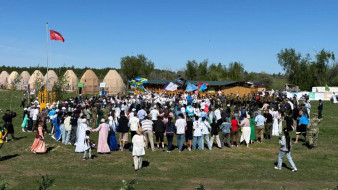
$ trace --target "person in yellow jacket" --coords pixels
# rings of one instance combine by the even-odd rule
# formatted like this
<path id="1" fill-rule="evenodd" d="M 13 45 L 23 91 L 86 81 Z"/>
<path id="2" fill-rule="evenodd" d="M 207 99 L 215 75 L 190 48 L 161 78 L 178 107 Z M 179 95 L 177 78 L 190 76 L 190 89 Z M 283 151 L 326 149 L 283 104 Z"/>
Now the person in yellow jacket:
<path id="1" fill-rule="evenodd" d="M 2 127 L 0 127 L 0 149 L 1 149 L 4 143 L 4 140 L 7 135 L 7 133 L 8 133 L 6 128 Z M 0 162 L 2 159 L 1 154 L 0 156 Z"/>

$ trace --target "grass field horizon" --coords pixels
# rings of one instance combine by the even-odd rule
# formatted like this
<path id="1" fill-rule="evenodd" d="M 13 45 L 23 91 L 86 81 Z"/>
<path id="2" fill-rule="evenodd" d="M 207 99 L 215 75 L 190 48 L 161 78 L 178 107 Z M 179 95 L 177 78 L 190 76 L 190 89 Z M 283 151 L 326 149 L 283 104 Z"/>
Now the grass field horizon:
<path id="1" fill-rule="evenodd" d="M 324 101 L 323 120 L 320 125 L 320 130 L 318 147 L 314 149 L 309 149 L 301 143 L 293 145 L 292 156 L 299 171 L 294 173 L 284 167 L 281 171 L 274 170 L 274 164 L 277 160 L 279 150 L 278 137 L 274 137 L 271 141 L 266 141 L 261 144 L 256 143 L 247 148 L 243 145 L 237 148 L 227 149 L 229 148 L 219 149 L 214 147 L 212 151 L 207 150 L 190 152 L 186 150 L 180 153 L 176 149 L 169 154 L 161 151 L 152 152 L 147 150 L 143 160 L 150 164 L 138 172 L 134 172 L 132 156 L 130 151 L 117 151 L 107 155 L 97 154 L 94 149 L 95 160 L 82 161 L 82 153 L 74 153 L 75 146 L 67 146 L 55 141 L 47 134 L 46 139 L 46 145 L 49 150 L 47 154 L 39 155 L 34 154 L 28 150 L 34 141 L 35 133 L 21 133 L 21 127 L 23 109 L 19 108 L 22 92 L 15 91 L 0 90 L 0 109 L 4 110 L 9 109 L 11 100 L 11 107 L 19 114 L 14 120 L 15 134 L 18 140 L 7 142 L 0 150 L 0 155 L 5 158 L 0 164 L 1 181 L 5 179 L 9 182 L 11 189 L 38 189 L 37 179 L 46 174 L 55 179 L 55 186 L 49 189 L 120 189 L 123 180 L 137 180 L 136 189 L 194 189 L 199 184 L 203 184 L 206 189 L 279 189 L 283 186 L 287 189 L 334 189 L 338 184 L 338 144 L 337 105 Z M 316 113 L 318 102 L 313 100 L 311 113 Z M 92 133 L 91 138 L 97 142 L 98 133 Z M 283 163 L 290 167 L 285 157 Z M 1 121 L 4 113 L 0 113 Z M 176 135 L 173 143 L 176 145 Z M 294 132 L 291 137 L 295 137 Z"/>

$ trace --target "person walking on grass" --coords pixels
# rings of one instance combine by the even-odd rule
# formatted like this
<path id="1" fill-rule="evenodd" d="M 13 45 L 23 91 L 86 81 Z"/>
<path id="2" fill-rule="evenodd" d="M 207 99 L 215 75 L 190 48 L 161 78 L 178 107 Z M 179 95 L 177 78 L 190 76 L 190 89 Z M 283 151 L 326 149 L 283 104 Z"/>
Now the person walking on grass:
<path id="1" fill-rule="evenodd" d="M 165 126 L 163 122 L 161 117 L 159 116 L 158 115 L 156 120 L 152 120 L 153 122 L 153 128 L 155 133 L 156 139 L 157 148 L 160 149 L 160 142 L 161 144 L 162 149 L 164 152 L 164 138 Z"/>
<path id="2" fill-rule="evenodd" d="M 222 133 L 221 140 L 220 138 L 221 144 L 221 148 L 225 147 L 224 146 L 225 140 L 226 142 L 228 147 L 231 148 L 230 137 L 231 124 L 229 121 L 228 123 L 226 118 L 222 118 L 222 123 L 220 127 L 220 129 Z"/>
<path id="3" fill-rule="evenodd" d="M 141 128 L 140 127 L 137 131 L 137 134 L 133 136 L 132 141 L 133 147 L 132 154 L 134 162 L 134 167 L 136 172 L 137 171 L 142 168 L 142 163 L 143 159 L 142 158 L 145 154 L 145 149 L 146 141 L 144 135 L 143 137 L 143 132 Z"/>
<path id="4" fill-rule="evenodd" d="M 202 150 L 204 150 L 204 139 L 206 140 L 207 144 L 209 150 L 212 150 L 212 148 L 211 144 L 209 140 L 209 134 L 210 134 L 209 130 L 211 130 L 211 127 L 209 123 L 207 122 L 206 117 L 202 117 L 202 119 L 199 123 L 200 126 L 202 130 L 201 129 L 202 139 Z"/>
<path id="5" fill-rule="evenodd" d="M 167 139 L 168 142 L 167 151 L 169 153 L 171 152 L 172 144 L 175 131 L 175 125 L 172 121 L 173 118 L 172 117 L 168 117 L 168 122 L 165 124 L 166 128 L 165 132 Z"/>
<path id="6" fill-rule="evenodd" d="M 109 125 L 106 122 L 104 118 L 102 118 L 100 122 L 101 123 L 96 129 L 92 129 L 91 132 L 99 132 L 98 144 L 97 153 L 103 153 L 101 154 L 110 153 L 110 149 L 108 143 L 108 137 L 110 129 Z"/>
<path id="7" fill-rule="evenodd" d="M 249 147 L 250 140 L 250 136 L 251 132 L 250 123 L 249 118 L 250 120 L 250 115 L 243 115 L 243 119 L 240 124 L 240 125 L 242 128 L 242 134 L 240 139 L 240 143 L 241 142 L 245 141 L 247 147 Z"/>
<path id="8" fill-rule="evenodd" d="M 118 121 L 118 128 L 119 136 L 120 146 L 120 150 L 123 151 L 125 146 L 126 142 L 128 142 L 129 123 L 129 121 L 127 117 L 126 116 L 124 111 L 121 111 L 120 114 L 120 119 Z"/>
<path id="9" fill-rule="evenodd" d="M 43 122 L 39 122 L 38 124 L 38 128 L 37 130 L 35 139 L 32 146 L 31 145 L 30 151 L 35 152 L 33 153 L 37 154 L 35 153 L 42 154 L 46 153 L 47 150 L 45 144 L 45 139 L 43 129 Z"/>
<path id="10" fill-rule="evenodd" d="M 3 127 L 0 127 L 0 149 L 1 149 L 4 143 L 4 140 L 7 134 L 7 129 Z M 0 156 L 0 162 L 2 159 L 1 154 Z"/>
<path id="11" fill-rule="evenodd" d="M 233 138 L 235 137 L 236 145 L 237 148 L 239 145 L 239 136 L 238 125 L 238 121 L 234 115 L 232 116 L 231 125 L 231 129 L 230 136 L 231 146 L 234 146 Z"/>
<path id="12" fill-rule="evenodd" d="M 85 132 L 84 145 L 84 152 L 83 159 L 81 160 L 86 160 L 87 158 L 86 156 L 88 152 L 88 159 L 92 160 L 93 159 L 92 156 L 91 143 L 90 136 L 89 138 L 90 134 L 90 130 L 88 130 Z"/>
<path id="13" fill-rule="evenodd" d="M 192 117 L 188 115 L 186 118 L 187 118 L 187 125 L 185 133 L 186 146 L 187 146 L 189 151 L 191 151 L 192 146 L 193 134 L 193 120 L 192 122 L 193 116 Z"/>
<path id="14" fill-rule="evenodd" d="M 177 135 L 177 140 L 178 150 L 180 153 L 183 149 L 184 140 L 185 136 L 185 132 L 187 124 L 185 119 L 184 118 L 183 112 L 179 114 L 179 119 L 177 119 L 175 124 Z"/>
<path id="15" fill-rule="evenodd" d="M 200 150 L 202 150 L 202 137 L 201 137 L 202 135 L 201 130 L 202 132 L 202 127 L 203 126 L 199 125 L 200 120 L 199 122 L 199 117 L 197 116 L 195 116 L 195 121 L 193 123 L 193 140 L 192 149 L 196 150 L 196 142 L 198 146 L 199 151 Z"/>
<path id="16" fill-rule="evenodd" d="M 143 133 L 146 139 L 146 144 L 146 148 L 148 148 L 148 142 L 147 140 L 149 140 L 151 149 L 153 151 L 155 151 L 153 139 L 153 123 L 149 118 L 148 116 L 145 116 L 143 121 L 141 123 L 141 127 L 143 131 Z"/>
<path id="17" fill-rule="evenodd" d="M 215 139 L 218 147 L 219 148 L 221 148 L 221 144 L 219 136 L 219 132 L 220 128 L 219 125 L 219 121 L 214 117 L 212 121 L 211 128 L 211 136 L 210 143 L 212 148 L 213 146 L 214 141 Z"/>
<path id="18" fill-rule="evenodd" d="M 306 135 L 307 125 L 309 124 L 309 120 L 306 116 L 302 110 L 301 111 L 300 109 L 299 114 L 300 119 L 296 130 L 296 139 L 294 143 L 297 144 L 299 139 L 299 136 L 302 135 L 304 136 L 305 140 L 306 143 Z"/>
<path id="19" fill-rule="evenodd" d="M 6 110 L 4 117 L 3 115 L 4 126 L 7 130 L 8 134 L 10 134 L 12 138 L 12 140 L 13 140 L 17 139 L 14 137 L 14 127 L 12 123 L 12 119 L 16 117 L 16 112 L 8 110 Z M 7 135 L 5 137 L 6 139 L 6 143 L 7 141 Z"/>
<path id="20" fill-rule="evenodd" d="M 278 163 L 275 167 L 276 170 L 281 170 L 284 154 L 285 156 L 285 153 L 289 162 L 292 167 L 292 172 L 296 172 L 298 171 L 295 164 L 294 164 L 293 160 L 291 156 L 291 152 L 292 146 L 291 139 L 289 133 L 290 132 L 286 129 L 284 129 L 284 136 L 281 137 L 279 141 L 280 146 L 280 150 L 278 158 Z"/>

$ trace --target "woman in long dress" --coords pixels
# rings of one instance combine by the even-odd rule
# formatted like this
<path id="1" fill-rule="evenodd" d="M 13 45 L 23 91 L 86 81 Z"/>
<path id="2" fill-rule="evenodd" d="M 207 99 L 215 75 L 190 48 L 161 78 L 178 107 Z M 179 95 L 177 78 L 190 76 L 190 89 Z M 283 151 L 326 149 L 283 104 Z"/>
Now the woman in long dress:
<path id="1" fill-rule="evenodd" d="M 249 122 L 250 120 L 250 126 L 251 130 L 250 137 L 251 144 L 253 144 L 256 139 L 255 138 L 255 118 L 250 118 Z"/>
<path id="2" fill-rule="evenodd" d="M 75 152 L 79 152 L 81 153 L 85 151 L 85 141 L 86 131 L 90 130 L 90 128 L 87 123 L 87 120 L 82 118 L 81 123 L 78 127 L 77 143 L 76 147 Z"/>
<path id="3" fill-rule="evenodd" d="M 27 108 L 25 108 L 24 111 L 23 121 L 21 125 L 23 133 L 24 131 L 25 133 L 27 129 L 28 127 L 29 116 L 28 118 L 29 112 L 28 113 Z"/>
<path id="4" fill-rule="evenodd" d="M 249 118 L 251 117 L 248 115 L 243 115 L 243 119 L 240 124 L 240 125 L 242 128 L 243 129 L 242 134 L 240 140 L 240 142 L 244 141 L 246 142 L 246 146 L 249 147 L 250 139 L 251 130 Z"/>
<path id="5" fill-rule="evenodd" d="M 115 113 L 114 113 L 115 111 L 113 110 L 111 115 L 108 117 L 108 121 L 110 129 L 110 132 L 108 138 L 109 147 L 111 151 L 115 151 L 118 150 L 118 144 L 116 138 L 115 132 L 116 132 L 117 119 L 115 117 Z"/>
<path id="6" fill-rule="evenodd" d="M 275 111 L 273 109 L 271 114 L 273 118 L 272 134 L 272 136 L 278 136 L 280 135 L 279 130 L 279 124 L 278 119 L 279 121 L 278 111 Z"/>
<path id="7" fill-rule="evenodd" d="M 30 151 L 32 151 L 32 152 L 41 154 L 46 153 L 45 140 L 43 130 L 43 124 L 41 121 L 38 125 L 38 128 L 35 139 L 32 146 L 31 145 Z"/>
<path id="8" fill-rule="evenodd" d="M 143 133 L 142 129 L 141 128 L 137 130 L 137 135 L 134 135 L 132 139 L 133 146 L 132 157 L 133 155 L 134 165 L 135 171 L 137 171 L 142 168 L 142 158 L 144 154 L 145 156 L 145 146 L 146 140 L 142 133 Z"/>
<path id="9" fill-rule="evenodd" d="M 108 134 L 110 130 L 110 129 L 109 125 L 105 123 L 105 119 L 101 119 L 100 122 L 101 124 L 95 129 L 90 130 L 93 132 L 97 132 L 99 131 L 98 145 L 97 152 L 100 153 L 110 153 L 110 149 L 108 145 Z"/>
<path id="10" fill-rule="evenodd" d="M 62 135 L 61 134 L 61 128 L 60 128 L 62 120 L 62 113 L 58 113 L 57 115 L 58 116 L 53 119 L 51 123 L 54 124 L 55 128 L 55 140 L 58 141 L 60 140 Z"/>

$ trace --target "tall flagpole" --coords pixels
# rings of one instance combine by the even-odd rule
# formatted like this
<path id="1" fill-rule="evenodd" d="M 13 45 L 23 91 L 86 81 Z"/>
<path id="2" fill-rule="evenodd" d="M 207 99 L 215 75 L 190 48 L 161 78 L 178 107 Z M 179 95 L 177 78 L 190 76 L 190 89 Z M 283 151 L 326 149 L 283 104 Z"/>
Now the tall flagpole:
<path id="1" fill-rule="evenodd" d="M 46 74 L 47 78 L 46 83 L 47 99 L 47 103 L 49 102 L 49 98 L 48 87 L 49 82 L 48 73 L 48 66 L 49 68 L 48 59 L 48 41 L 49 41 L 48 37 L 49 35 L 48 22 L 46 22 L 46 43 L 47 59 L 47 72 Z"/>

